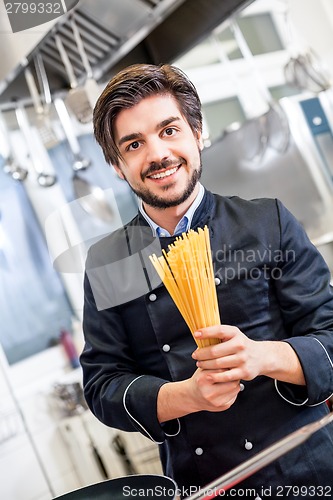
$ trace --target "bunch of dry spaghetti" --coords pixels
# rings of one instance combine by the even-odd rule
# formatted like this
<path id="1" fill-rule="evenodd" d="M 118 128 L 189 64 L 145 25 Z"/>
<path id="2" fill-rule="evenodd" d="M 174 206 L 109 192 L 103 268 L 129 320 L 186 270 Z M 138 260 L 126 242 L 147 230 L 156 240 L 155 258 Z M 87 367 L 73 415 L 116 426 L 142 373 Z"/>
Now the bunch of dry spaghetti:
<path id="1" fill-rule="evenodd" d="M 162 249 L 162 256 L 150 255 L 150 259 L 158 274 L 187 324 L 192 334 L 200 328 L 220 324 L 220 319 L 214 277 L 208 228 L 205 225 L 204 229 L 199 228 L 197 232 L 192 230 L 177 238 L 174 243 L 168 246 L 168 252 Z M 195 339 L 199 347 L 220 343 L 219 339 Z"/>

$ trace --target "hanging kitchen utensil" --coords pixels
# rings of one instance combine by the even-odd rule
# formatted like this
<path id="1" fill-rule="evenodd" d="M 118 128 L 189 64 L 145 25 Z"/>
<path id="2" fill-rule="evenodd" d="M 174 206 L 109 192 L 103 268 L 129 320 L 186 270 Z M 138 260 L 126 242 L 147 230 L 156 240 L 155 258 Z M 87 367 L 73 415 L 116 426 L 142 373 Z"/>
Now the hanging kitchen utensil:
<path id="1" fill-rule="evenodd" d="M 295 57 L 291 57 L 284 67 L 284 72 L 286 80 L 289 84 L 296 87 L 301 90 L 306 90 L 315 93 L 327 90 L 332 86 L 332 81 L 327 73 L 323 68 L 317 56 L 312 49 L 308 49 L 306 53 L 299 54 Z"/>
<path id="2" fill-rule="evenodd" d="M 21 132 L 25 141 L 30 161 L 33 168 L 36 173 L 37 177 L 37 181 L 40 186 L 45 187 L 50 187 L 54 185 L 57 179 L 55 175 L 45 172 L 40 158 L 36 153 L 33 148 L 34 140 L 29 122 L 25 108 L 20 104 L 18 104 L 15 109 L 16 118 Z"/>
<path id="3" fill-rule="evenodd" d="M 75 22 L 74 17 L 71 20 L 71 25 L 73 33 L 76 43 L 86 74 L 86 80 L 84 84 L 84 88 L 86 91 L 87 97 L 89 101 L 92 108 L 93 109 L 101 93 L 101 91 L 97 82 L 93 77 L 93 73 L 86 50 L 85 50 L 83 42 L 78 28 Z"/>
<path id="4" fill-rule="evenodd" d="M 74 131 L 70 116 L 63 100 L 59 98 L 55 98 L 54 104 L 74 158 L 73 168 L 74 172 L 73 179 L 73 183 L 74 193 L 76 198 L 86 212 L 97 217 L 102 220 L 109 223 L 114 222 L 114 213 L 107 199 L 104 191 L 100 186 L 93 185 L 76 173 L 79 171 L 84 170 L 90 166 L 90 160 L 82 157 L 78 140 Z"/>
<path id="5" fill-rule="evenodd" d="M 29 67 L 27 67 L 24 72 L 26 81 L 30 94 L 34 108 L 36 116 L 36 120 L 35 125 L 37 130 L 46 149 L 51 148 L 58 144 L 58 140 L 56 136 L 52 127 L 50 119 L 48 110 L 46 106 L 44 107 L 41 99 L 39 93 L 34 77 Z"/>
<path id="6" fill-rule="evenodd" d="M 258 90 L 262 98 L 267 104 L 268 110 L 263 116 L 263 120 L 265 131 L 265 136 L 267 140 L 267 145 L 271 147 L 281 154 L 285 153 L 290 143 L 290 132 L 288 120 L 286 114 L 280 104 L 276 102 L 258 71 L 255 64 L 254 57 L 246 40 L 235 18 L 232 18 L 230 22 L 230 28 L 233 34 L 245 61 L 248 65 L 251 72 L 255 79 Z"/>
<path id="7" fill-rule="evenodd" d="M 59 140 L 54 130 L 51 119 L 51 113 L 52 99 L 49 82 L 47 76 L 42 56 L 38 53 L 35 57 L 34 60 L 38 82 L 41 89 L 42 89 L 44 96 L 44 102 L 43 106 L 44 116 L 44 129 L 40 131 L 44 145 L 48 149 L 55 146 L 59 144 Z M 44 137 L 42 136 L 44 131 Z"/>
<path id="8" fill-rule="evenodd" d="M 76 135 L 74 131 L 72 122 L 64 101 L 60 98 L 56 98 L 54 102 L 55 107 L 67 140 L 69 144 L 72 153 L 74 161 L 72 166 L 74 171 L 84 170 L 91 165 L 91 161 L 81 155 L 81 151 L 79 143 Z"/>
<path id="9" fill-rule="evenodd" d="M 28 171 L 18 165 L 12 153 L 10 146 L 10 141 L 9 134 L 4 117 L 0 110 L 0 154 L 5 162 L 3 166 L 4 172 L 12 176 L 13 180 L 24 181 L 28 174 Z"/>
<path id="10" fill-rule="evenodd" d="M 55 35 L 55 40 L 61 59 L 66 71 L 70 85 L 70 89 L 65 99 L 66 104 L 73 113 L 79 122 L 85 124 L 92 121 L 93 111 L 89 98 L 87 94 L 87 90 L 79 85 L 75 75 L 73 67 L 59 35 Z"/>
<path id="11" fill-rule="evenodd" d="M 305 90 L 313 93 L 317 93 L 330 89 L 333 83 L 332 77 L 312 48 L 306 44 L 302 44 L 300 38 L 296 33 L 296 30 L 292 22 L 290 13 L 289 2 L 284 2 L 284 19 L 285 37 L 290 57 L 284 68 L 284 73 L 287 83 L 301 90 Z"/>

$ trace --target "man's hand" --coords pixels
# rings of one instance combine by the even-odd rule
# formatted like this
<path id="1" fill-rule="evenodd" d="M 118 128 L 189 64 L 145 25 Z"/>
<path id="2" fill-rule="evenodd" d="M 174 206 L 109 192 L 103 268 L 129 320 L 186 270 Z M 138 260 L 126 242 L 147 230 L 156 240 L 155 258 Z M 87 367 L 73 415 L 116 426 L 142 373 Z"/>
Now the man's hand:
<path id="1" fill-rule="evenodd" d="M 203 410 L 212 411 L 214 412 L 227 410 L 235 401 L 240 390 L 240 380 L 235 380 L 227 382 L 220 382 L 219 379 L 220 374 L 226 370 L 203 370 L 199 367 L 189 381 L 189 389 L 191 392 L 193 399 L 193 404 L 197 411 Z"/>
<path id="2" fill-rule="evenodd" d="M 235 401 L 240 390 L 240 381 L 222 382 L 222 383 L 215 381 L 215 370 L 203 370 L 199 367 L 194 373 L 191 378 L 178 382 L 172 382 L 164 384 L 159 390 L 157 404 L 157 415 L 160 423 L 192 413 L 205 410 L 214 412 L 227 410 Z"/>
<path id="3" fill-rule="evenodd" d="M 242 380 L 251 380 L 261 374 L 281 381 L 299 385 L 305 385 L 304 374 L 299 359 L 289 343 L 281 341 L 255 341 L 250 339 L 236 327 L 228 325 L 217 325 L 210 327 L 204 328 L 194 334 L 198 338 L 219 338 L 221 343 L 195 350 L 192 356 L 197 362 L 197 367 L 203 370 L 210 370 L 210 375 L 216 384 Z"/>
<path id="4" fill-rule="evenodd" d="M 287 342 L 277 341 L 255 341 L 250 339 L 236 327 L 228 325 L 217 325 L 210 327 L 204 328 L 194 334 L 199 338 L 219 338 L 221 343 L 194 350 L 192 356 L 197 362 L 197 369 L 191 378 L 178 382 L 171 382 L 163 385 L 158 393 L 157 412 L 159 421 L 163 422 L 195 412 L 205 410 L 214 412 L 227 410 L 236 401 L 240 388 L 240 380 L 251 380 L 261 374 L 285 382 L 301 385 L 305 385 L 304 374 L 299 360 L 294 350 Z"/>
<path id="5" fill-rule="evenodd" d="M 263 357 L 262 342 L 257 342 L 250 339 L 245 335 L 236 327 L 228 325 L 218 325 L 202 329 L 194 334 L 198 338 L 219 338 L 222 343 L 198 349 L 191 355 L 197 362 L 197 366 L 203 370 L 213 370 L 210 376 L 215 383 L 229 382 L 242 380 L 251 380 L 261 373 Z"/>

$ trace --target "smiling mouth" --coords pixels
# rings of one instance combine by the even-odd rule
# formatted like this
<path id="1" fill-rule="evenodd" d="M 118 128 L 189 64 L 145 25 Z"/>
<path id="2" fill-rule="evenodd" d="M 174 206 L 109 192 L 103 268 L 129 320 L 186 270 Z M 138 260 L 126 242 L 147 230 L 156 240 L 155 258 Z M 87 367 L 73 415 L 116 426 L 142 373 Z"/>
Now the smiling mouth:
<path id="1" fill-rule="evenodd" d="M 175 173 L 180 167 L 178 166 L 171 168 L 162 172 L 159 172 L 155 174 L 153 174 L 149 176 L 148 177 L 152 179 L 162 179 L 167 177 Z"/>

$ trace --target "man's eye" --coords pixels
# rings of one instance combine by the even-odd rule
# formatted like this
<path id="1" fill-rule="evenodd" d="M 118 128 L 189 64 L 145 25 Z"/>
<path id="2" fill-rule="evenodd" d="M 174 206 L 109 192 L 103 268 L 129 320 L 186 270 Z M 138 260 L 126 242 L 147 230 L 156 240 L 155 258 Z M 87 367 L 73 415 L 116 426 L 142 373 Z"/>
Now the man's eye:
<path id="1" fill-rule="evenodd" d="M 166 128 L 164 132 L 166 136 L 167 135 L 170 136 L 174 135 L 176 131 L 175 130 L 174 128 L 168 127 L 170 128 Z"/>
<path id="2" fill-rule="evenodd" d="M 139 148 L 140 144 L 138 141 L 135 141 L 130 144 L 129 145 L 127 149 L 129 150 L 127 151 L 135 150 Z"/>

